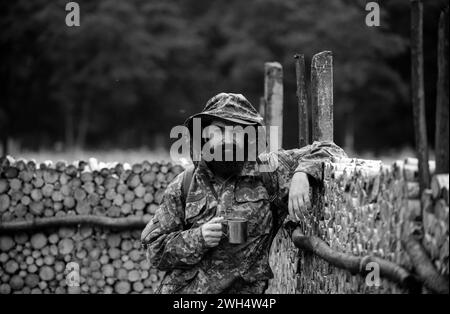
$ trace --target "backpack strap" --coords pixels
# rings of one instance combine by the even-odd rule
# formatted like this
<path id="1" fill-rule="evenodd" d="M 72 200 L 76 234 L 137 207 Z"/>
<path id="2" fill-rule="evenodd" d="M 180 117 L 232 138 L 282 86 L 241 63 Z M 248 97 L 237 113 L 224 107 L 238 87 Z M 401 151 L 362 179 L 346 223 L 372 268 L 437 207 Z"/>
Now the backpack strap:
<path id="1" fill-rule="evenodd" d="M 265 187 L 268 192 L 269 196 L 269 200 L 272 202 L 276 197 L 276 189 L 273 183 L 273 181 L 269 173 L 267 172 L 262 172 L 261 174 L 263 183 Z"/>
<path id="2" fill-rule="evenodd" d="M 272 213 L 272 221 L 273 219 L 271 230 L 271 238 L 275 237 L 278 230 L 278 228 L 280 224 L 279 219 L 279 214 L 278 216 L 280 204 L 278 204 L 277 200 L 279 199 L 277 198 L 278 194 L 277 189 L 274 183 L 274 181 L 270 174 L 267 172 L 262 172 L 261 174 L 263 183 L 269 195 L 270 209 Z"/>
<path id="3" fill-rule="evenodd" d="M 183 175 L 181 196 L 183 205 L 185 208 L 186 201 L 190 186 L 191 182 L 192 182 L 193 174 L 195 170 L 195 166 L 193 165 L 191 165 L 186 168 Z"/>
<path id="4" fill-rule="evenodd" d="M 279 196 L 278 181 L 278 177 L 272 172 L 261 172 L 262 180 L 265 187 L 269 195 L 270 209 L 272 213 L 273 222 L 272 231 L 272 237 L 275 237 L 279 227 L 283 224 L 282 217 L 278 214 L 281 212 L 288 212 L 287 204 L 278 197 Z M 285 166 L 289 166 L 288 165 L 282 156 L 279 156 L 279 162 L 283 162 Z"/>
<path id="5" fill-rule="evenodd" d="M 185 207 L 187 196 L 192 179 L 195 168 L 193 165 L 186 168 L 183 174 L 182 184 L 181 189 L 181 197 L 184 208 Z M 147 239 L 148 235 L 152 232 L 155 227 L 151 222 L 148 222 L 145 228 L 141 234 L 141 243 L 144 247 L 147 243 Z"/>

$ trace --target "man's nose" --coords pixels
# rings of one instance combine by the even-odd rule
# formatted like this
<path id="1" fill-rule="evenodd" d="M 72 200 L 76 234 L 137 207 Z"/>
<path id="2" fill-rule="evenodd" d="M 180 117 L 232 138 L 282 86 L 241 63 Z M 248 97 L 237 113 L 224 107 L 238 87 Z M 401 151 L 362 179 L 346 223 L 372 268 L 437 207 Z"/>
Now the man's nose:
<path id="1" fill-rule="evenodd" d="M 232 136 L 225 134 L 226 135 L 222 136 L 221 141 L 223 145 L 229 145 L 236 144 L 236 140 L 234 136 Z"/>
<path id="2" fill-rule="evenodd" d="M 226 145 L 235 145 L 237 144 L 236 139 L 232 138 L 227 138 L 223 139 L 222 143 Z"/>

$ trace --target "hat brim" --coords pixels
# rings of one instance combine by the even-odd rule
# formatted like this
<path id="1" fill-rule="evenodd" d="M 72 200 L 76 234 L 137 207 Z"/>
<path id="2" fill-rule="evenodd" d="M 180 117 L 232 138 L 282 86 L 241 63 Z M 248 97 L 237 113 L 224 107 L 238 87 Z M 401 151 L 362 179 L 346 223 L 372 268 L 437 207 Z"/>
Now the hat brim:
<path id="1" fill-rule="evenodd" d="M 189 117 L 185 122 L 185 126 L 189 126 L 193 118 L 207 118 L 211 120 L 215 119 L 224 121 L 228 121 L 241 125 L 258 125 L 259 123 L 253 121 L 249 121 L 237 118 L 225 118 L 221 116 L 217 116 L 212 114 L 199 113 Z"/>

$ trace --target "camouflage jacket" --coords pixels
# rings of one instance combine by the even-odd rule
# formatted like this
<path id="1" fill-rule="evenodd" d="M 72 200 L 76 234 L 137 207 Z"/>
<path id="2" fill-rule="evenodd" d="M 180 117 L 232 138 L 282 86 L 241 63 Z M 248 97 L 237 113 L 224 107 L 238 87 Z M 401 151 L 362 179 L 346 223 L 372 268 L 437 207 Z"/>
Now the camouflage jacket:
<path id="1" fill-rule="evenodd" d="M 168 185 L 162 202 L 148 226 L 148 232 L 142 240 L 147 247 L 147 257 L 153 266 L 166 272 L 158 291 L 160 293 L 212 293 L 235 292 L 263 293 L 266 287 L 267 280 L 274 277 L 269 265 L 269 250 L 276 232 L 287 215 L 286 207 L 277 208 L 277 221 L 273 221 L 274 215 L 270 208 L 270 195 L 255 162 L 246 162 L 239 175 L 221 184 L 216 181 L 212 172 L 205 163 L 200 162 L 194 172 L 191 185 L 187 195 L 184 208 L 182 198 L 182 185 L 184 172 L 180 174 Z M 332 142 L 316 142 L 300 149 L 282 150 L 260 158 L 278 157 L 279 163 L 275 171 L 270 173 L 271 183 L 275 188 L 277 200 L 285 202 L 288 196 L 290 181 L 294 173 L 299 171 L 307 173 L 311 182 L 322 182 L 323 161 L 345 156 L 345 152 Z M 201 225 L 216 216 L 233 217 L 245 217 L 248 221 L 248 241 L 243 244 L 229 244 L 226 238 L 222 239 L 217 247 L 211 248 L 207 247 L 201 233 Z M 217 199 L 211 190 L 206 180 L 210 181 L 217 192 Z"/>

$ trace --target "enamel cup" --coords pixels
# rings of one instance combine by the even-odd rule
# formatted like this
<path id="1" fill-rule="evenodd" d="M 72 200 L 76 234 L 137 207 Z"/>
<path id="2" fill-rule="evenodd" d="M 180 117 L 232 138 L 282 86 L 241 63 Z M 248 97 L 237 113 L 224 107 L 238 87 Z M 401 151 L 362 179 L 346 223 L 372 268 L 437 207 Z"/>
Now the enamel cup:
<path id="1" fill-rule="evenodd" d="M 242 244 L 246 242 L 247 240 L 247 227 L 248 221 L 244 218 L 228 218 L 223 222 L 224 228 L 224 233 L 226 237 L 227 237 L 230 244 Z"/>

